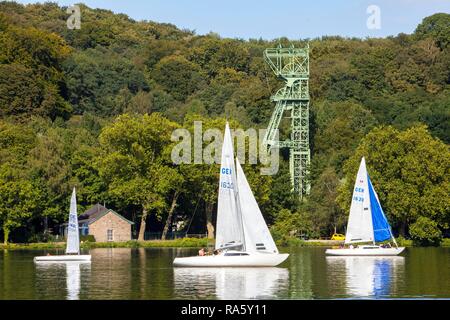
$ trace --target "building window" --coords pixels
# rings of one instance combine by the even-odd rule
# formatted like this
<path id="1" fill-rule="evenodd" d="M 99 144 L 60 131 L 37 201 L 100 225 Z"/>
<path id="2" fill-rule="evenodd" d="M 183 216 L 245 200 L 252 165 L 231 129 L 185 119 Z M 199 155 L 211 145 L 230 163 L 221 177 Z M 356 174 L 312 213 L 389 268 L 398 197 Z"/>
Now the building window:
<path id="1" fill-rule="evenodd" d="M 107 241 L 113 241 L 113 231 L 112 229 L 108 229 L 107 232 Z"/>

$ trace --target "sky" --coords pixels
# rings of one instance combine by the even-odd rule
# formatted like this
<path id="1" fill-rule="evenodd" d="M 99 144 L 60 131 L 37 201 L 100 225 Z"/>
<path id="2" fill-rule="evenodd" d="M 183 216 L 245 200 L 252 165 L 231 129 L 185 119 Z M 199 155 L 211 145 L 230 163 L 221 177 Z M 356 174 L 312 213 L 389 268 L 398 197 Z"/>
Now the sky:
<path id="1" fill-rule="evenodd" d="M 124 13 L 136 20 L 150 20 L 158 22 L 171 23 L 182 29 L 195 30 L 196 34 L 217 33 L 222 37 L 247 39 L 251 38 L 256 39 L 262 38 L 268 40 L 284 37 L 291 39 L 303 39 L 334 35 L 363 38 L 370 37 L 384 37 L 401 33 L 412 33 L 423 18 L 438 12 L 450 13 L 450 0 L 289 0 L 137 0 L 129 0 L 125 1 L 113 0 L 86 0 L 82 2 L 90 7 L 107 9 L 117 13 Z M 52 0 L 62 5 L 72 5 L 81 1 Z M 19 3 L 32 3 L 44 1 L 36 1 L 18 0 Z"/>

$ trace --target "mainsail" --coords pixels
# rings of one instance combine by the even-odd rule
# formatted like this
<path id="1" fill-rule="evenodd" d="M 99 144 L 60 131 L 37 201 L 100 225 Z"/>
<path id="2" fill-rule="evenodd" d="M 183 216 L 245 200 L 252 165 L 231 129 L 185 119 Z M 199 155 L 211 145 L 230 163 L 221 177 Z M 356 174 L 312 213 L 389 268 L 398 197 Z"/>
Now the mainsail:
<path id="1" fill-rule="evenodd" d="M 345 244 L 363 242 L 374 242 L 374 236 L 372 218 L 372 211 L 370 202 L 368 178 L 365 161 L 364 156 L 361 161 L 354 187 L 347 228 Z"/>
<path id="2" fill-rule="evenodd" d="M 68 228 L 66 251 L 67 254 L 72 254 L 74 253 L 79 254 L 79 235 L 78 220 L 77 213 L 76 194 L 75 187 L 71 197 Z"/>
<path id="3" fill-rule="evenodd" d="M 246 247 L 246 251 L 250 252 L 263 251 L 274 253 L 279 253 L 267 226 L 251 189 L 240 164 L 238 158 L 236 158 L 238 197 L 242 214 Z"/>
<path id="4" fill-rule="evenodd" d="M 237 200 L 236 177 L 234 158 L 233 142 L 231 136 L 229 125 L 226 124 L 224 139 L 222 149 L 220 174 L 217 215 L 216 232 L 216 241 L 215 245 L 216 249 L 228 247 L 233 247 L 244 246 L 244 241 L 242 219 Z"/>

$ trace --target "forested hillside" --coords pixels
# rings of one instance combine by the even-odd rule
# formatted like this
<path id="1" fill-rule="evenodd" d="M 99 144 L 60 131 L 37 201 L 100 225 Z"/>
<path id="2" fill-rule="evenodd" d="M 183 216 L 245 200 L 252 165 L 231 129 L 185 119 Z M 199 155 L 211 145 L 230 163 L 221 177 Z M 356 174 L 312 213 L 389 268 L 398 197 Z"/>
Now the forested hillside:
<path id="1" fill-rule="evenodd" d="M 3 238 L 18 242 L 46 240 L 49 229 L 66 220 L 71 187 L 76 186 L 80 210 L 98 202 L 104 203 L 136 223 L 135 236 L 143 236 L 143 229 L 159 233 L 173 221 L 184 221 L 184 230 L 190 233 L 212 233 L 217 199 L 218 167 L 214 165 L 173 165 L 170 158 L 171 132 L 176 128 L 193 129 L 193 121 L 202 120 L 204 128 L 223 128 L 227 117 L 234 128 L 262 128 L 267 127 L 274 105 L 269 98 L 281 85 L 263 60 L 263 49 L 283 45 L 305 46 L 306 40 L 291 39 L 261 40 L 225 39 L 216 34 L 198 35 L 170 24 L 133 20 L 125 15 L 81 6 L 81 30 L 68 30 L 66 8 L 51 3 L 26 5 L 0 1 L 0 222 Z M 331 235 L 335 227 L 342 233 L 346 222 L 351 190 L 360 157 L 365 156 L 375 189 L 396 233 L 422 241 L 439 239 L 450 227 L 450 14 L 438 13 L 423 20 L 414 33 L 381 39 L 353 39 L 337 37 L 310 38 L 311 98 L 311 195 L 301 204 L 290 192 L 288 156 L 284 151 L 279 174 L 272 176 L 261 176 L 256 165 L 244 167 L 263 213 L 277 238 L 284 238 L 294 231 L 314 237 Z"/>

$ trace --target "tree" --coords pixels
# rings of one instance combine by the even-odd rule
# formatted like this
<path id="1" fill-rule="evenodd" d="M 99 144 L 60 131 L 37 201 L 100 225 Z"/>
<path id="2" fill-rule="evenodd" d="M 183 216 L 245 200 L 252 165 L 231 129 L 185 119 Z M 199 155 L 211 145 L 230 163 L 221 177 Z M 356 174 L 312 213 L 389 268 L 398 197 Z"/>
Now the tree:
<path id="1" fill-rule="evenodd" d="M 355 176 L 362 156 L 366 158 L 367 169 L 384 211 L 394 227 L 399 227 L 401 235 L 405 237 L 407 233 L 407 228 L 421 217 L 425 217 L 436 222 L 439 227 L 443 229 L 449 228 L 450 215 L 450 200 L 448 196 L 450 192 L 450 152 L 448 146 L 438 139 L 431 136 L 424 125 L 420 125 L 401 131 L 389 126 L 375 128 L 363 139 L 355 152 L 344 165 L 345 183 L 341 186 L 337 200 L 339 205 L 344 211 L 348 213 Z"/>
<path id="2" fill-rule="evenodd" d="M 183 102 L 187 97 L 201 86 L 203 78 L 200 67 L 184 58 L 183 56 L 173 55 L 162 58 L 155 66 L 155 68 L 152 73 L 153 77 L 176 99 Z"/>
<path id="3" fill-rule="evenodd" d="M 307 236 L 312 235 L 313 231 L 313 224 L 308 215 L 303 211 L 296 212 L 292 212 L 287 209 L 282 209 L 276 216 L 276 221 L 271 228 L 271 231 L 273 235 L 275 240 L 285 240 L 290 237 Z"/>
<path id="4" fill-rule="evenodd" d="M 108 185 L 108 192 L 111 197 L 123 205 L 136 205 L 142 208 L 141 220 L 138 240 L 143 240 L 148 215 L 152 213 L 159 215 L 167 207 L 166 199 L 170 191 L 175 189 L 180 183 L 181 178 L 177 171 L 169 165 L 170 148 L 171 144 L 170 137 L 173 130 L 177 128 L 176 124 L 168 120 L 157 113 L 152 113 L 151 115 L 133 116 L 126 114 L 119 116 L 112 125 L 105 127 L 99 137 L 103 152 L 99 160 L 100 175 Z"/>
<path id="5" fill-rule="evenodd" d="M 36 114 L 50 117 L 54 119 L 58 116 L 67 117 L 71 112 L 71 108 L 63 98 L 65 88 L 64 83 L 64 77 L 61 66 L 63 61 L 71 51 L 60 36 L 42 31 L 34 28 L 21 28 L 8 24 L 0 34 L 0 116 L 9 115 L 27 115 Z"/>
<path id="6" fill-rule="evenodd" d="M 38 194 L 37 201 L 37 208 L 40 212 L 36 218 L 43 224 L 44 233 L 48 232 L 49 220 L 60 223 L 66 220 L 67 214 L 65 208 L 67 207 L 70 191 L 73 187 L 70 182 L 72 174 L 69 160 L 74 149 L 69 148 L 71 137 L 71 132 L 64 128 L 52 127 L 46 122 L 47 127 L 40 127 L 41 133 L 37 136 L 36 146 L 30 150 L 27 160 L 29 174 L 29 178 Z"/>
<path id="7" fill-rule="evenodd" d="M 420 39 L 430 37 L 434 39 L 439 47 L 442 49 L 446 48 L 450 43 L 450 14 L 444 13 L 437 13 L 423 19 L 422 23 L 418 25 L 414 33 L 414 35 Z"/>
<path id="8" fill-rule="evenodd" d="M 329 236 L 331 232 L 344 226 L 346 216 L 336 203 L 336 199 L 338 192 L 338 188 L 340 183 L 337 175 L 333 167 L 327 167 L 313 183 L 311 189 L 310 195 L 304 209 L 309 215 L 316 234 L 320 234 L 324 236 Z"/>
<path id="9" fill-rule="evenodd" d="M 411 236 L 415 243 L 422 245 L 439 245 L 442 238 L 442 233 L 439 228 L 437 222 L 423 216 L 418 218 L 416 222 L 413 223 L 410 227 L 410 232 Z"/>
<path id="10" fill-rule="evenodd" d="M 31 216 L 36 206 L 39 196 L 34 188 L 28 178 L 27 158 L 29 151 L 35 144 L 35 135 L 29 128 L 18 124 L 14 125 L 0 120 L 0 225 L 2 226 L 5 244 L 8 242 L 10 233 L 14 229 L 22 225 L 23 221 Z"/>
<path id="11" fill-rule="evenodd" d="M 4 238 L 4 245 L 8 243 L 10 232 L 23 224 L 24 219 L 31 217 L 31 216 L 36 205 L 35 201 L 37 197 L 36 193 L 31 183 L 23 178 L 13 169 L 4 166 L 0 168 L 0 222 L 2 226 Z"/>
<path id="12" fill-rule="evenodd" d="M 375 124 L 376 122 L 371 112 L 359 104 L 351 101 L 333 102 L 323 101 L 315 104 L 313 109 L 314 121 L 312 122 L 313 128 L 313 138 L 314 164 L 316 164 L 312 171 L 318 171 L 320 175 L 322 170 L 329 166 L 335 168 L 337 174 L 341 175 L 343 162 L 347 160 L 357 146 L 359 142 Z"/>
<path id="13" fill-rule="evenodd" d="M 89 50 L 78 52 L 74 54 L 64 62 L 64 69 L 67 79 L 68 100 L 73 104 L 75 113 L 80 114 L 86 112 L 90 112 L 105 116 L 116 115 L 122 113 L 127 106 L 127 103 L 120 103 L 125 91 L 129 94 L 130 99 L 137 94 L 144 95 L 150 88 L 144 75 L 134 64 L 125 57 L 119 55 L 109 50 L 101 49 L 89 49 Z"/>

